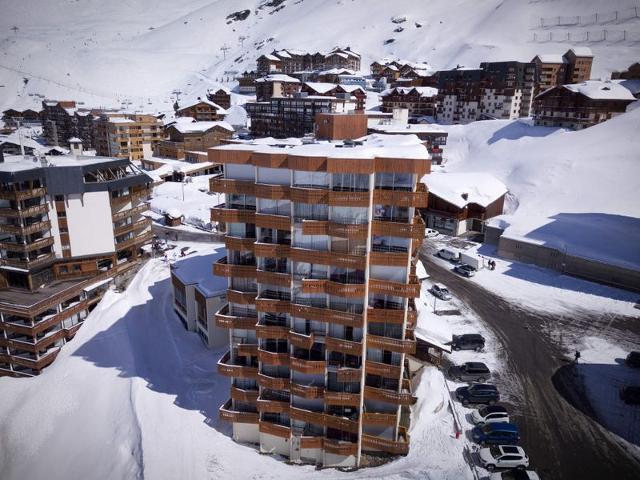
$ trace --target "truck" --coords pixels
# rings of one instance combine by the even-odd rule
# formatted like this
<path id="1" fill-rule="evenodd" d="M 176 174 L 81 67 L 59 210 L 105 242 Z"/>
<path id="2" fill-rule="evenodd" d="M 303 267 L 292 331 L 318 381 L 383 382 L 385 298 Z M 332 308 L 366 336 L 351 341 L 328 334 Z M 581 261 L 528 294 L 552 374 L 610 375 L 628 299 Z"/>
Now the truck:
<path id="1" fill-rule="evenodd" d="M 476 270 L 479 270 L 484 267 L 484 262 L 482 257 L 476 254 L 461 253 L 459 259 L 460 263 L 468 265 Z"/>

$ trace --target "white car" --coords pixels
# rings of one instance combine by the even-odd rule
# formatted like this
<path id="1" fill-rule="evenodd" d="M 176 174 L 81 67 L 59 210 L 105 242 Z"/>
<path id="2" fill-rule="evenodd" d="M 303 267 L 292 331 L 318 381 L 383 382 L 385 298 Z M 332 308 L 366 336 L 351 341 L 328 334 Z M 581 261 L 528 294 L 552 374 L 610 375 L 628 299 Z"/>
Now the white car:
<path id="1" fill-rule="evenodd" d="M 512 471 L 500 472 L 492 473 L 489 478 L 492 480 L 540 480 L 540 478 L 536 472 L 529 470 L 510 470 Z"/>
<path id="2" fill-rule="evenodd" d="M 487 423 L 498 423 L 509 422 L 509 418 L 507 410 L 503 406 L 493 405 L 476 410 L 471 414 L 471 418 L 474 424 L 479 425 L 483 425 Z"/>
<path id="3" fill-rule="evenodd" d="M 505 445 L 497 445 L 486 448 L 479 449 L 479 458 L 481 463 L 487 470 L 492 471 L 497 468 L 514 468 L 525 469 L 529 464 L 529 460 L 523 449 L 519 446 Z"/>
<path id="4" fill-rule="evenodd" d="M 447 288 L 443 286 L 436 284 L 434 284 L 429 291 L 435 296 L 440 299 L 446 301 L 450 300 L 452 297 Z"/>
<path id="5" fill-rule="evenodd" d="M 439 234 L 439 232 L 435 230 L 431 229 L 425 229 L 425 236 L 428 238 L 433 238 L 438 236 Z"/>
<path id="6" fill-rule="evenodd" d="M 455 261 L 459 260 L 459 253 L 448 249 L 441 249 L 437 252 L 437 256 L 446 260 Z"/>

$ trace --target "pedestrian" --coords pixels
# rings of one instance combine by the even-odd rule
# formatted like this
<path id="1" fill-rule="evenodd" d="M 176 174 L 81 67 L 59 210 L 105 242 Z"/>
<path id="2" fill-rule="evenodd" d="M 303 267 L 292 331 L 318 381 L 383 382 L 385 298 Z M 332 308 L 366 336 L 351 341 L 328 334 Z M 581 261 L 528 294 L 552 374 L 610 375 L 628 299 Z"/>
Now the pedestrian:
<path id="1" fill-rule="evenodd" d="M 580 360 L 581 355 L 579 351 L 577 349 L 574 355 L 574 363 L 578 363 L 579 358 Z"/>

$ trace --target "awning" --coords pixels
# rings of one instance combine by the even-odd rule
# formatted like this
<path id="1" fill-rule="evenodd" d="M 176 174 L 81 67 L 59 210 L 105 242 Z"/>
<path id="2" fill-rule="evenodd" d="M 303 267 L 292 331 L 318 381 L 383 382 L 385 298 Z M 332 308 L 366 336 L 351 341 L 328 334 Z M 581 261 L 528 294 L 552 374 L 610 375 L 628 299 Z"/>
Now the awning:
<path id="1" fill-rule="evenodd" d="M 108 278 L 103 280 L 102 280 L 89 285 L 83 289 L 83 291 L 88 292 L 92 291 L 106 284 L 110 283 L 113 279 L 112 278 Z"/>

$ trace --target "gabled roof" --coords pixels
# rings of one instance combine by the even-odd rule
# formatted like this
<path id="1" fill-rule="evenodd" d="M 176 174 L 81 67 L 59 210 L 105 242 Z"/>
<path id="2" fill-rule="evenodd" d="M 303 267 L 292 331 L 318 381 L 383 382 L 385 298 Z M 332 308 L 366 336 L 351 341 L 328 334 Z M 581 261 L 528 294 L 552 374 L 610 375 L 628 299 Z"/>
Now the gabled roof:
<path id="1" fill-rule="evenodd" d="M 256 83 L 273 82 L 299 83 L 300 83 L 300 80 L 285 74 L 272 74 L 255 80 Z"/>
<path id="2" fill-rule="evenodd" d="M 473 203 L 482 207 L 486 207 L 507 193 L 507 187 L 499 180 L 492 175 L 483 172 L 447 173 L 438 173 L 436 172 L 423 177 L 422 181 L 426 184 L 430 193 L 452 204 L 461 209 L 469 204 Z"/>
<path id="3" fill-rule="evenodd" d="M 223 129 L 233 132 L 234 130 L 232 126 L 228 122 L 222 121 L 206 121 L 202 122 L 177 122 L 168 128 L 175 128 L 179 132 L 184 134 L 187 133 L 203 133 L 208 131 L 217 127 Z"/>
<path id="4" fill-rule="evenodd" d="M 594 56 L 590 48 L 586 47 L 574 47 L 569 50 L 569 51 L 573 52 L 575 56 L 582 57 L 592 57 Z"/>
<path id="5" fill-rule="evenodd" d="M 420 97 L 430 98 L 438 95 L 438 89 L 433 87 L 393 87 L 395 88 L 388 89 L 384 91 L 379 94 L 383 97 L 396 93 L 399 93 L 405 95 L 416 92 Z"/>
<path id="6" fill-rule="evenodd" d="M 200 104 L 205 104 L 210 106 L 214 108 L 218 114 L 225 114 L 226 110 L 215 103 L 207 99 L 201 99 L 186 105 L 178 109 L 178 111 L 182 111 L 186 109 L 191 108 Z"/>
<path id="7" fill-rule="evenodd" d="M 634 101 L 636 99 L 630 90 L 621 82 L 616 80 L 610 81 L 591 80 L 580 83 L 564 85 L 557 88 L 563 88 L 572 92 L 581 94 L 593 100 L 627 100 Z M 538 95 L 541 96 L 550 91 L 548 90 Z"/>
<path id="8" fill-rule="evenodd" d="M 567 63 L 565 56 L 560 54 L 539 54 L 534 57 L 531 61 L 535 61 L 536 58 L 540 60 L 541 63 L 554 64 L 558 64 Z"/>

